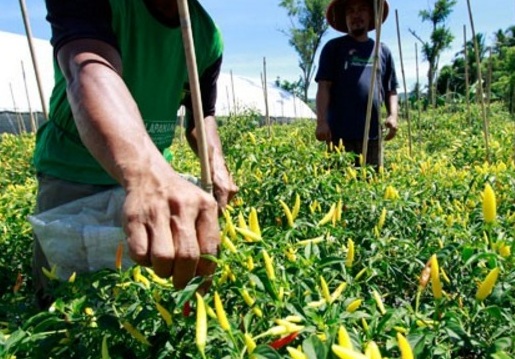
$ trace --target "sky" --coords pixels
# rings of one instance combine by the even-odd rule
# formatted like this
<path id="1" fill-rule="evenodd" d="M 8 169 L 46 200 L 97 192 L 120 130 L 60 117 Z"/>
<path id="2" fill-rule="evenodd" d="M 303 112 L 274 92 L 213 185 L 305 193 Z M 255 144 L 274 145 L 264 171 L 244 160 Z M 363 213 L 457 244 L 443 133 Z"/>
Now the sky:
<path id="1" fill-rule="evenodd" d="M 263 72 L 263 60 L 266 59 L 266 72 L 268 81 L 273 81 L 278 77 L 284 80 L 295 81 L 301 76 L 297 55 L 288 43 L 288 37 L 283 33 L 291 24 L 284 9 L 278 6 L 280 0 L 201 0 L 202 4 L 211 15 L 222 31 L 225 46 L 223 72 L 259 80 Z M 437 0 L 390 0 L 390 15 L 382 27 L 381 40 L 392 50 L 399 80 L 402 85 L 401 62 L 397 32 L 396 13 L 398 14 L 403 67 L 408 91 L 413 87 L 417 80 L 415 45 L 418 41 L 408 30 L 413 30 L 424 40 L 428 39 L 431 29 L 429 23 L 422 23 L 418 13 L 422 10 L 429 10 Z M 470 0 L 475 32 L 486 34 L 487 46 L 493 42 L 493 33 L 500 29 L 505 30 L 509 27 L 515 25 L 515 0 Z M 467 0 L 458 0 L 449 18 L 447 24 L 455 38 L 450 49 L 443 53 L 440 62 L 440 66 L 451 63 L 455 54 L 463 47 L 463 27 L 466 26 L 468 39 L 472 38 Z M 21 14 L 19 0 L 0 0 L 0 30 L 21 34 L 26 34 Z M 45 19 L 46 11 L 43 0 L 25 0 L 33 37 L 48 40 L 50 36 L 50 28 Z M 422 44 L 418 43 L 419 80 L 422 84 L 426 83 L 427 63 L 423 61 L 420 50 Z M 342 34 L 334 30 L 330 29 L 323 38 L 323 43 Z M 316 84 L 312 84 L 309 93 L 312 98 L 316 91 Z M 371 32 L 370 36 L 375 39 L 375 32 Z M 402 87 L 398 92 L 404 92 Z"/>

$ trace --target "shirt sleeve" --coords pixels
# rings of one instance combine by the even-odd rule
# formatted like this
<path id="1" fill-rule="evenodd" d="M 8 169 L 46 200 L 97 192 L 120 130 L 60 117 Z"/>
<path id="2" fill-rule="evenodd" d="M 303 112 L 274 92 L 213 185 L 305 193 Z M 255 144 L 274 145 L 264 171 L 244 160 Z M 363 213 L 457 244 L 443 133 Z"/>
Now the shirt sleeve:
<path id="1" fill-rule="evenodd" d="M 324 46 L 320 55 L 319 64 L 317 72 L 315 79 L 316 82 L 323 81 L 333 81 L 334 77 L 333 74 L 334 68 L 333 64 L 335 59 L 334 58 L 334 53 L 332 43 L 331 41 Z"/>
<path id="2" fill-rule="evenodd" d="M 54 56 L 62 46 L 70 41 L 84 38 L 101 40 L 109 44 L 118 49 L 118 44 L 111 26 L 112 11 L 108 0 L 46 0 L 47 14 L 46 20 L 50 23 L 52 32 L 51 39 L 51 43 L 54 48 Z"/>
<path id="3" fill-rule="evenodd" d="M 200 77 L 199 82 L 202 100 L 202 105 L 204 116 L 214 116 L 215 112 L 217 96 L 217 81 L 220 73 L 222 61 L 222 55 L 217 60 L 202 73 Z M 186 97 L 183 99 L 183 104 L 190 115 L 192 112 L 192 102 L 190 89 L 188 87 Z M 187 116 L 188 122 L 191 122 L 190 116 Z M 194 124 L 188 123 L 188 127 Z"/>

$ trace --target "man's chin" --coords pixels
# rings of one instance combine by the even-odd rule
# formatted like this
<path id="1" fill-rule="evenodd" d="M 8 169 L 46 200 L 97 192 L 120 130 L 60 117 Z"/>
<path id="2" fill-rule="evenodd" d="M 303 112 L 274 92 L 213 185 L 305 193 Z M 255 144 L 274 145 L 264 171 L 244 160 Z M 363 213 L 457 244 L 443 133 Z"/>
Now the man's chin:
<path id="1" fill-rule="evenodd" d="M 351 29 L 350 33 L 351 35 L 356 37 L 360 37 L 366 34 L 367 32 L 368 31 L 364 28 L 354 28 L 356 29 Z"/>

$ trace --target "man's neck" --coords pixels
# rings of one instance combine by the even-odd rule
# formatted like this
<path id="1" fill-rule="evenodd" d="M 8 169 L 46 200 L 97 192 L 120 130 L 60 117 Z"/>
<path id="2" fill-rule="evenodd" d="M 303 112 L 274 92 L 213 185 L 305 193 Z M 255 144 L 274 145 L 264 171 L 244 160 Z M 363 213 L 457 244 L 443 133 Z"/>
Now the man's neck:
<path id="1" fill-rule="evenodd" d="M 349 33 L 349 36 L 355 40 L 355 41 L 360 42 L 367 42 L 369 39 L 368 34 L 366 33 L 362 35 L 357 36 Z"/>

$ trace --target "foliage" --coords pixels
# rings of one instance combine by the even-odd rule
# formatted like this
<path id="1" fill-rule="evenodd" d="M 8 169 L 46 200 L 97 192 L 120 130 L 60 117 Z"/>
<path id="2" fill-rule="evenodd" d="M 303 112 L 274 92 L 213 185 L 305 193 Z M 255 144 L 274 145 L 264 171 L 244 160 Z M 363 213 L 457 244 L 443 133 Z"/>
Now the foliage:
<path id="1" fill-rule="evenodd" d="M 205 351 L 206 358 L 290 358 L 287 347 L 299 349 L 309 358 L 334 358 L 331 345 L 340 343 L 341 328 L 346 328 L 354 349 L 363 352 L 367 343 L 375 342 L 384 357 L 400 357 L 398 333 L 404 335 L 416 358 L 507 358 L 515 356 L 513 334 L 515 330 L 514 205 L 515 169 L 512 159 L 513 123 L 499 105 L 493 105 L 490 121 L 491 163 L 486 163 L 479 109 L 473 108 L 471 119 L 465 117 L 463 107 L 443 108 L 423 114 L 413 131 L 415 152 L 409 158 L 404 122 L 398 138 L 386 144 L 387 167 L 382 171 L 352 167 L 353 156 L 337 148 L 330 152 L 313 138 L 314 124 L 311 120 L 263 128 L 246 118 L 233 118 L 220 125 L 225 153 L 240 191 L 226 215 L 220 218 L 223 242 L 212 290 L 206 294 L 208 342 Z M 31 283 L 25 280 L 15 286 L 18 269 L 11 268 L 9 263 L 20 263 L 22 278 L 28 278 L 29 254 L 2 247 L 0 262 L 8 275 L 0 277 L 0 288 L 6 288 L 0 299 L 0 358 L 201 358 L 195 342 L 196 308 L 195 292 L 201 278 L 194 279 L 185 291 L 174 291 L 170 281 L 157 278 L 152 272 L 140 267 L 78 275 L 73 282 L 53 283 L 54 303 L 49 310 L 37 312 L 31 304 Z M 13 208 L 30 211 L 35 191 L 29 164 L 31 136 L 3 139 L 1 163 L 19 173 L 3 174 L 20 187 L 10 198 Z M 23 230 L 26 220 L 4 205 L 0 210 L 0 219 L 10 218 L 2 239 L 16 248 L 30 242 L 30 232 Z M 197 161 L 184 142 L 173 145 L 173 165 L 178 171 L 198 174 Z M 436 255 L 443 297 L 434 299 L 431 279 L 424 281 L 424 271 L 431 256 Z M 496 220 L 488 224 L 483 220 L 483 191 L 489 183 L 496 198 Z M 500 271 L 491 293 L 483 300 L 475 299 L 479 285 L 495 267 Z M 230 327 L 220 325 L 220 307 L 215 308 L 214 292 L 218 293 Z M 244 236 L 243 227 L 261 235 L 261 240 Z M 4 204 L 9 193 L 3 190 Z"/>
<path id="2" fill-rule="evenodd" d="M 429 22 L 432 27 L 429 40 L 424 40 L 419 37 L 414 30 L 410 29 L 410 32 L 422 43 L 422 53 L 424 58 L 429 64 L 427 77 L 428 79 L 428 93 L 429 103 L 433 103 L 434 97 L 434 86 L 439 59 L 442 52 L 449 48 L 454 38 L 449 28 L 445 26 L 445 22 L 451 13 L 453 6 L 458 2 L 455 0 L 435 0 L 433 8 L 426 10 L 421 10 L 419 14 L 423 22 Z"/>
<path id="3" fill-rule="evenodd" d="M 300 79 L 300 85 L 302 89 L 302 98 L 304 102 L 308 102 L 308 90 L 315 72 L 314 62 L 316 53 L 321 43 L 322 39 L 328 28 L 325 18 L 325 12 L 330 0 L 281 0 L 279 6 L 285 8 L 291 21 L 291 26 L 285 32 L 289 39 L 289 43 L 297 53 L 299 57 L 299 66 L 302 72 L 302 76 Z"/>

